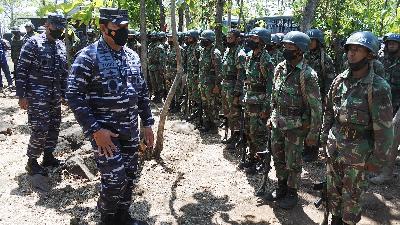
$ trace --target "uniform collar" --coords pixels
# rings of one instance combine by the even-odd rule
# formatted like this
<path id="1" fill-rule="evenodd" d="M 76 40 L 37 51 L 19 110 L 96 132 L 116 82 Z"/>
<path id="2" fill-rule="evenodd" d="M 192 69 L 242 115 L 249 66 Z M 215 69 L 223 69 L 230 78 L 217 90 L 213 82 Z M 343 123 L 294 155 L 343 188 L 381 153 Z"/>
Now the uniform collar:
<path id="1" fill-rule="evenodd" d="M 373 69 L 369 68 L 369 71 L 367 75 L 358 80 L 358 82 L 365 83 L 363 84 L 368 84 L 373 82 L 373 78 L 375 74 Z M 351 75 L 351 71 L 352 70 L 348 69 L 340 75 L 341 77 L 345 79 L 349 79 Z M 370 63 L 371 66 L 372 62 L 372 60 Z"/>
<path id="2" fill-rule="evenodd" d="M 294 67 L 300 69 L 300 71 L 303 67 L 304 62 L 304 58 Z M 292 69 L 293 68 L 291 64 L 286 60 L 285 59 L 286 67 Z"/>

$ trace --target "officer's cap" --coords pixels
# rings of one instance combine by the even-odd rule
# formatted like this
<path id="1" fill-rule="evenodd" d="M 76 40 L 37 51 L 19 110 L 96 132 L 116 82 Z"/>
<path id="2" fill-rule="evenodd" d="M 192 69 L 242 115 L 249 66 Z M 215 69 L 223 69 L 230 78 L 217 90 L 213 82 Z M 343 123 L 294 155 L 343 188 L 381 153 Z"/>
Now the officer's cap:
<path id="1" fill-rule="evenodd" d="M 26 27 L 31 27 L 33 30 L 35 28 L 32 22 L 30 21 L 28 22 L 23 26 Z"/>
<path id="2" fill-rule="evenodd" d="M 128 10 L 115 8 L 101 8 L 99 9 L 100 15 L 100 23 L 112 22 L 112 23 L 120 25 L 124 24 L 128 24 L 129 20 L 128 14 Z"/>
<path id="3" fill-rule="evenodd" d="M 64 29 L 66 25 L 67 22 L 64 16 L 60 14 L 54 13 L 49 13 L 48 15 L 47 22 L 54 25 L 56 29 Z"/>

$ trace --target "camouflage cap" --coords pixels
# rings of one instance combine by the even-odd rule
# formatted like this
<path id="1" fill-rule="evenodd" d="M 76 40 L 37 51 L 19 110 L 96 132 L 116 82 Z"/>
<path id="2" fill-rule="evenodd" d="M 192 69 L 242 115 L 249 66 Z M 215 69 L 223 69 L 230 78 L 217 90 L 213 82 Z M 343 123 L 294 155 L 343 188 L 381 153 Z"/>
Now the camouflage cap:
<path id="1" fill-rule="evenodd" d="M 54 25 L 56 29 L 64 29 L 66 26 L 67 21 L 66 20 L 64 16 L 60 14 L 55 13 L 52 13 L 48 14 L 47 22 Z"/>
<path id="2" fill-rule="evenodd" d="M 347 40 L 345 46 L 344 46 L 346 50 L 348 49 L 349 45 L 360 45 L 369 49 L 372 53 L 377 54 L 379 49 L 379 43 L 378 39 L 372 32 L 368 31 L 360 31 L 352 34 Z"/>
<path id="3" fill-rule="evenodd" d="M 26 23 L 25 23 L 24 27 L 31 27 L 33 30 L 35 27 L 31 21 L 30 21 Z"/>
<path id="4" fill-rule="evenodd" d="M 116 24 L 128 24 L 129 21 L 128 10 L 115 8 L 101 8 L 99 9 L 100 15 L 100 23 L 103 23 L 107 21 Z"/>

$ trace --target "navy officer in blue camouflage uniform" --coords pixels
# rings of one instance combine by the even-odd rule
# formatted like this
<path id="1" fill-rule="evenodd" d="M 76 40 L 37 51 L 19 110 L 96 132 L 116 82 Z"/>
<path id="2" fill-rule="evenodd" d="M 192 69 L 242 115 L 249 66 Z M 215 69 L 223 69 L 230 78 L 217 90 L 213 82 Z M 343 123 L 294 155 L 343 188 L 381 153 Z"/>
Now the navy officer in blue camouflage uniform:
<path id="1" fill-rule="evenodd" d="M 43 167 L 52 166 L 58 166 L 60 162 L 53 156 L 53 152 L 56 146 L 60 130 L 61 116 L 61 101 L 65 94 L 68 73 L 66 59 L 66 49 L 64 43 L 61 41 L 66 23 L 66 19 L 61 15 L 52 13 L 48 15 L 47 22 L 45 23 L 46 31 L 29 39 L 22 47 L 17 66 L 16 83 L 16 94 L 19 98 L 19 107 L 28 111 L 28 120 L 29 126 L 32 131 L 27 151 L 28 161 L 26 168 L 29 175 L 41 174 L 47 177 L 47 170 Z M 42 166 L 38 164 L 37 160 L 43 152 Z"/>
<path id="2" fill-rule="evenodd" d="M 129 214 L 129 209 L 132 199 L 133 183 L 137 169 L 139 136 L 138 125 L 138 114 L 144 127 L 144 136 L 149 147 L 153 147 L 154 137 L 151 126 L 155 123 L 151 111 L 147 85 L 143 76 L 139 57 L 137 53 L 125 46 L 128 36 L 128 10 L 109 8 L 100 8 L 100 29 L 102 36 L 99 40 L 80 51 L 72 66 L 68 81 L 67 100 L 77 120 L 83 128 L 86 136 L 91 140 L 94 151 L 94 156 L 101 175 L 101 188 L 97 206 L 101 214 L 101 225 L 109 225 L 148 224 L 132 218 Z"/>

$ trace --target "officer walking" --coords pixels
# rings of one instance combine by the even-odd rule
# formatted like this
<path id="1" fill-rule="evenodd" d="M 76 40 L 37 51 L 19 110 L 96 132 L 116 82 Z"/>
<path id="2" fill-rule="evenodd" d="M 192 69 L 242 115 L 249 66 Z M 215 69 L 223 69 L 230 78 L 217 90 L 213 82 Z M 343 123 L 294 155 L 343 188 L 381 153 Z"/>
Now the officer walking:
<path id="1" fill-rule="evenodd" d="M 381 59 L 381 61 L 384 65 L 385 71 L 389 78 L 389 83 L 391 87 L 392 101 L 393 110 L 393 115 L 397 112 L 400 106 L 400 34 L 389 34 L 385 39 L 385 48 L 384 55 Z M 376 184 L 380 184 L 391 181 L 393 177 L 394 162 L 397 156 L 398 152 L 397 146 L 393 146 L 390 151 L 388 155 L 388 165 L 382 168 L 381 173 L 377 176 L 370 179 L 370 181 Z"/>
<path id="2" fill-rule="evenodd" d="M 77 57 L 72 66 L 68 82 L 67 100 L 77 120 L 84 130 L 85 136 L 89 138 L 93 147 L 94 157 L 101 175 L 101 188 L 97 206 L 101 214 L 101 225 L 129 225 L 134 224 L 141 225 L 146 223 L 132 218 L 128 212 L 132 201 L 133 182 L 136 176 L 138 159 L 138 145 L 139 141 L 138 120 L 139 114 L 144 128 L 144 136 L 149 147 L 153 147 L 154 137 L 151 127 L 154 123 L 150 107 L 150 102 L 147 86 L 143 76 L 139 57 L 137 53 L 125 46 L 128 38 L 128 10 L 109 8 L 100 8 L 100 29 L 102 36 L 99 40 L 83 49 Z"/>
<path id="3" fill-rule="evenodd" d="M 219 98 L 220 91 L 221 85 L 221 54 L 219 50 L 215 48 L 214 41 L 215 43 L 215 35 L 214 31 L 210 30 L 204 30 L 201 34 L 200 40 L 200 44 L 202 48 L 199 61 L 199 84 L 201 96 L 203 104 L 203 108 L 205 116 L 204 129 L 201 130 L 204 132 L 218 133 L 218 128 L 216 122 L 218 118 L 219 110 L 217 106 L 217 98 Z"/>
<path id="4" fill-rule="evenodd" d="M 265 48 L 265 46 L 271 42 L 271 34 L 267 29 L 258 27 L 250 31 L 249 36 L 248 46 L 251 50 L 248 61 L 245 82 L 244 100 L 245 108 L 245 119 L 246 135 L 249 146 L 248 162 L 242 162 L 239 166 L 240 168 L 245 167 L 247 173 L 252 174 L 256 173 L 256 160 L 255 156 L 257 152 L 263 152 L 267 147 L 269 139 L 267 129 L 267 123 L 271 110 L 270 106 L 273 76 L 273 72 L 274 68 L 271 57 Z"/>
<path id="5" fill-rule="evenodd" d="M 307 61 L 310 66 L 317 74 L 318 78 L 318 82 L 320 90 L 322 103 L 322 108 L 324 109 L 325 98 L 329 90 L 331 84 L 333 80 L 336 76 L 334 65 L 332 60 L 328 54 L 326 53 L 324 48 L 325 46 L 324 35 L 322 31 L 317 29 L 309 29 L 306 34 L 311 38 L 310 51 L 305 57 Z M 316 160 L 318 156 L 319 145 L 309 146 L 305 143 L 304 149 L 303 160 L 306 162 L 310 162 Z"/>
<path id="6" fill-rule="evenodd" d="M 298 199 L 297 191 L 299 187 L 302 168 L 302 154 L 304 146 L 304 142 L 311 146 L 317 145 L 322 116 L 322 110 L 320 92 L 318 85 L 318 78 L 316 73 L 305 61 L 303 55 L 309 50 L 310 38 L 304 33 L 297 31 L 293 31 L 286 34 L 283 40 L 284 48 L 283 55 L 285 60 L 278 65 L 275 71 L 272 99 L 273 111 L 271 116 L 272 128 L 271 140 L 274 163 L 278 180 L 278 187 L 267 195 L 266 199 L 272 201 L 278 200 L 278 207 L 285 209 L 291 209 L 297 205 Z"/>
<path id="7" fill-rule="evenodd" d="M 346 224 L 354 225 L 361 220 L 361 195 L 366 188 L 365 175 L 366 170 L 376 171 L 376 167 L 384 165 L 386 160 L 386 153 L 392 145 L 393 138 L 392 115 L 393 111 L 391 101 L 390 86 L 384 79 L 375 73 L 372 61 L 379 49 L 378 40 L 371 32 L 363 31 L 355 33 L 348 38 L 345 45 L 349 65 L 349 69 L 345 71 L 335 79 L 327 96 L 327 102 L 321 137 L 321 143 L 327 146 L 326 156 L 328 160 L 327 173 L 327 180 L 328 206 L 333 216 L 331 225 Z"/>

